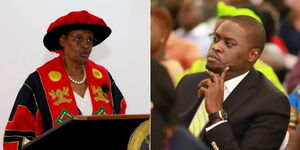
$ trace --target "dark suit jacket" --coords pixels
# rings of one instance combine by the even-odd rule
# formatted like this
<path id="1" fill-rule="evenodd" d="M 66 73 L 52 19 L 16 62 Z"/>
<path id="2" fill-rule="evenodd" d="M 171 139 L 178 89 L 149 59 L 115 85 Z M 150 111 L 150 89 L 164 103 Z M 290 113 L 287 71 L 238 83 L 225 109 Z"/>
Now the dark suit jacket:
<path id="1" fill-rule="evenodd" d="M 193 136 L 188 130 L 186 127 L 178 126 L 180 127 L 176 128 L 173 134 L 173 136 L 170 142 L 170 150 L 209 150 L 206 144 L 202 141 L 198 140 L 195 138 Z"/>
<path id="2" fill-rule="evenodd" d="M 253 69 L 251 69 L 247 76 L 242 80 L 227 98 L 223 105 L 223 109 L 228 113 L 228 122 L 220 124 L 207 132 L 202 132 L 201 138 L 211 146 L 213 142 L 217 144 L 215 145 L 221 150 L 229 150 L 241 149 L 246 150 L 250 149 L 261 150 L 278 150 L 283 140 L 287 130 L 289 119 L 289 110 L 290 110 L 288 98 L 281 92 L 267 79 L 259 72 Z M 197 98 L 198 83 L 204 79 L 210 77 L 205 73 L 196 73 L 194 74 L 186 75 L 179 83 L 176 90 L 178 95 L 178 102 L 176 106 L 177 112 L 180 113 L 185 125 L 188 127 L 194 115 L 202 100 Z"/>

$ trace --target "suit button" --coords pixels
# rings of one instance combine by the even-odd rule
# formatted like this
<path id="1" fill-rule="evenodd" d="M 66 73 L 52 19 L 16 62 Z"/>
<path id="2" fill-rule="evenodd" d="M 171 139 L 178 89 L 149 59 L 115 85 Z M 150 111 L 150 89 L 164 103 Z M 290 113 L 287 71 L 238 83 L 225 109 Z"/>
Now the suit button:
<path id="1" fill-rule="evenodd" d="M 219 150 L 219 149 L 215 141 L 213 141 L 212 140 L 211 145 L 214 150 Z"/>

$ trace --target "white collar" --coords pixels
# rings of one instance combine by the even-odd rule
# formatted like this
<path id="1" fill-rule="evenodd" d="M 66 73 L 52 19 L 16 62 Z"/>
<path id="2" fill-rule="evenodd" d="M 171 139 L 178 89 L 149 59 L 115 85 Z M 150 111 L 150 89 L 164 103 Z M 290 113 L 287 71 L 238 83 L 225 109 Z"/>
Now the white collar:
<path id="1" fill-rule="evenodd" d="M 224 84 L 228 90 L 229 93 L 228 96 L 236 87 L 246 76 L 249 72 L 248 70 L 247 72 L 243 74 L 231 79 L 227 81 L 226 80 Z"/>

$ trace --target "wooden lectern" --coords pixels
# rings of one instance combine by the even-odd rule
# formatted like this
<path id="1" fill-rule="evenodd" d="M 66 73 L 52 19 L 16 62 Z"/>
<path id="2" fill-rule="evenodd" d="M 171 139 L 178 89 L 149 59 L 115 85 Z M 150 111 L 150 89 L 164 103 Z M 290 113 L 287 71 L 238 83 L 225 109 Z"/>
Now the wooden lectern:
<path id="1" fill-rule="evenodd" d="M 136 128 L 143 122 L 149 119 L 148 113 L 143 115 L 127 115 L 93 116 L 76 116 L 66 121 L 62 124 L 55 127 L 47 131 L 38 137 L 23 146 L 23 150 L 82 150 L 91 150 L 89 149 L 98 150 L 126 150 L 130 137 Z"/>

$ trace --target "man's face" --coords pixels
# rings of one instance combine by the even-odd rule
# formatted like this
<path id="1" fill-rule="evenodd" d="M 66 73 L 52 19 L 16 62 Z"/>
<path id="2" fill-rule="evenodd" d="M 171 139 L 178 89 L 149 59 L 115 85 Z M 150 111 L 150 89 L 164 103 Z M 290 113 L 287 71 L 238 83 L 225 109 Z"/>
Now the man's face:
<path id="1" fill-rule="evenodd" d="M 247 38 L 247 32 L 238 24 L 231 21 L 225 21 L 216 31 L 216 32 L 212 34 L 212 43 L 211 43 L 207 58 L 207 63 L 206 67 L 207 69 L 219 74 L 223 71 L 225 67 L 229 66 L 230 68 L 229 73 L 238 74 L 245 71 L 249 69 L 250 64 L 249 59 L 249 54 L 251 47 Z"/>

